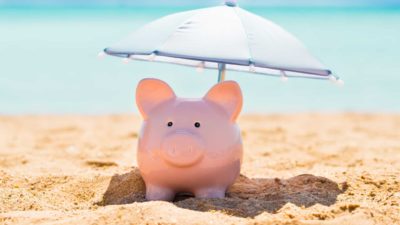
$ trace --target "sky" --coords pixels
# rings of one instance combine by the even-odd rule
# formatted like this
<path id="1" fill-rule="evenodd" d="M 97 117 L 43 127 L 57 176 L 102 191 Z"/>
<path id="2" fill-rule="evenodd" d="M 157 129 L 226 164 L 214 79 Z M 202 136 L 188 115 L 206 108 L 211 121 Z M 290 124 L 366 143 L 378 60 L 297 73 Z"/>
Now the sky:
<path id="1" fill-rule="evenodd" d="M 0 0 L 0 6 L 204 6 L 221 4 L 224 0 L 149 0 L 145 1 L 141 0 L 84 0 L 86 1 L 78 0 Z M 243 6 L 400 6 L 400 0 L 238 0 L 239 4 Z"/>

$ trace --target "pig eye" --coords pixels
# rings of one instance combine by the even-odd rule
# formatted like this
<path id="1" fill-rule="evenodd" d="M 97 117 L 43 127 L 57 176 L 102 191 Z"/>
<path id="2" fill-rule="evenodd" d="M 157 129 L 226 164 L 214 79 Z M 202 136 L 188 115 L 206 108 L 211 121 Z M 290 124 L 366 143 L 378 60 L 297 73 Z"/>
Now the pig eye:
<path id="1" fill-rule="evenodd" d="M 173 125 L 173 121 L 172 123 L 171 121 L 167 123 L 167 126 L 170 127 Z"/>
<path id="2" fill-rule="evenodd" d="M 199 122 L 195 122 L 194 126 L 197 128 L 201 127 L 200 126 L 200 123 Z"/>

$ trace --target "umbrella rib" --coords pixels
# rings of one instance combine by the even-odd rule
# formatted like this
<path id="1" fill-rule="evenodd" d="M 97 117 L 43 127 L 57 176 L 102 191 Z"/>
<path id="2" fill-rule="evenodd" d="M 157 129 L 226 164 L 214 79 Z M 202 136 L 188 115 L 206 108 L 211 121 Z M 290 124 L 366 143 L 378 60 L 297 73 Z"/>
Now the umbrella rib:
<path id="1" fill-rule="evenodd" d="M 249 55 L 250 59 L 249 57 L 249 62 L 250 64 L 253 63 L 252 59 L 253 61 L 252 53 L 249 41 L 249 36 L 246 30 L 241 18 L 237 12 L 237 7 L 233 7 L 234 12 L 235 14 L 238 18 L 244 34 L 245 34 L 246 38 L 246 41 L 248 48 Z"/>

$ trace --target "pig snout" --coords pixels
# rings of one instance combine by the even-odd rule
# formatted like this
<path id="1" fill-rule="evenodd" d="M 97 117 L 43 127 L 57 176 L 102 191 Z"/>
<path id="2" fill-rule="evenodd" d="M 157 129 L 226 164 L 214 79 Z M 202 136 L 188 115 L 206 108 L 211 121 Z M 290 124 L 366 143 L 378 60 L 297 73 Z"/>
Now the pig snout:
<path id="1" fill-rule="evenodd" d="M 188 132 L 183 131 L 179 131 L 168 135 L 162 142 L 161 151 L 161 157 L 168 163 L 174 166 L 181 167 L 186 167 L 194 165 L 199 162 L 202 158 L 204 154 L 204 146 L 203 142 L 200 138 L 195 135 Z"/>

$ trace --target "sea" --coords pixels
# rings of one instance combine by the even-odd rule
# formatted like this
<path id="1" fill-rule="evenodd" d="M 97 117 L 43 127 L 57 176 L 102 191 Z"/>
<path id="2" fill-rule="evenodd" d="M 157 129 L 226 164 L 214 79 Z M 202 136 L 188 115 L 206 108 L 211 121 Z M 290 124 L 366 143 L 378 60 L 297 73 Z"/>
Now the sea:
<path id="1" fill-rule="evenodd" d="M 120 58 L 110 57 L 98 58 L 98 53 L 143 25 L 165 15 L 195 8 L 186 6 L 182 7 L 89 7 L 80 8 L 68 7 L 0 7 L 0 114 L 102 114 L 137 113 L 135 102 L 135 87 L 141 79 L 150 77 L 162 79 L 171 85 L 179 97 L 202 97 L 217 81 L 217 71 L 209 70 L 199 73 L 195 68 L 161 63 L 133 61 L 124 64 Z M 310 52 L 344 81 L 343 87 L 336 85 L 329 81 L 294 78 L 284 82 L 279 78 L 243 72 L 227 71 L 227 79 L 237 81 L 241 86 L 244 98 L 243 113 L 355 112 L 370 113 L 400 113 L 400 8 L 382 7 L 251 7 L 245 9 L 273 21 L 294 35 L 303 42 Z"/>

